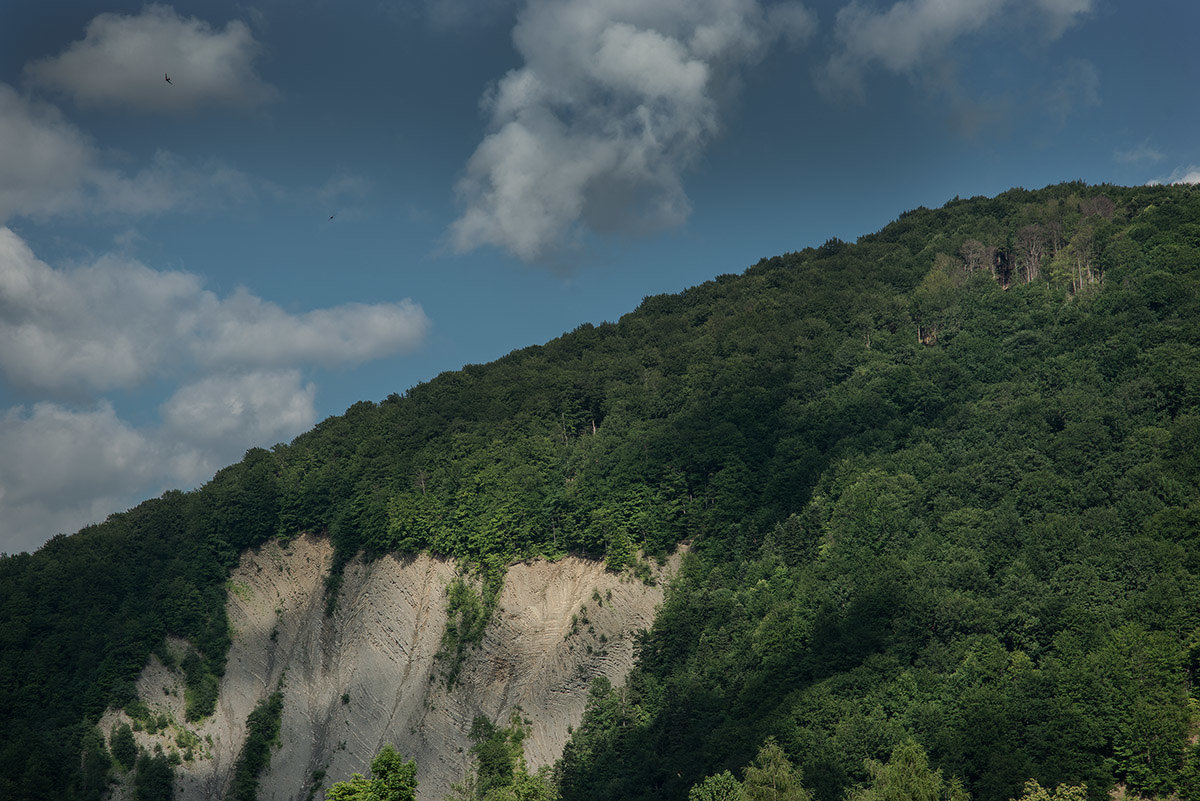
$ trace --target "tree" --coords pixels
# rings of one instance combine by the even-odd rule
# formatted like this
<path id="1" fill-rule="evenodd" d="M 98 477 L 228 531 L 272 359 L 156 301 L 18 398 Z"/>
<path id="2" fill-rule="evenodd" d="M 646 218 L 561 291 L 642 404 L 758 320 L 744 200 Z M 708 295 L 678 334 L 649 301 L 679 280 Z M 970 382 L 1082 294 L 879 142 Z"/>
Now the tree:
<path id="1" fill-rule="evenodd" d="M 728 770 L 719 774 L 708 777 L 691 788 L 688 795 L 688 801 L 743 801 L 742 786 Z"/>
<path id="2" fill-rule="evenodd" d="M 1026 283 L 1034 281 L 1039 277 L 1041 264 L 1045 249 L 1047 233 L 1041 225 L 1032 224 L 1025 226 L 1018 230 L 1016 240 L 1016 248 L 1019 261 L 1021 265 L 1021 276 Z"/>
<path id="3" fill-rule="evenodd" d="M 1036 780 L 1030 779 L 1024 786 L 1025 793 L 1016 801 L 1087 801 L 1087 785 L 1072 785 L 1060 784 L 1052 791 L 1048 788 L 1043 788 Z"/>
<path id="4" fill-rule="evenodd" d="M 812 795 L 801 786 L 801 773 L 794 768 L 781 748 L 773 738 L 768 738 L 760 749 L 754 761 L 746 770 L 742 786 L 742 798 L 746 801 L 810 801 Z"/>
<path id="5" fill-rule="evenodd" d="M 926 753 L 922 747 L 913 740 L 907 740 L 894 747 L 887 765 L 873 760 L 866 760 L 866 768 L 870 777 L 870 784 L 850 791 L 846 797 L 848 801 L 969 801 L 969 796 L 956 779 L 945 781 L 940 770 L 933 771 L 929 766 Z"/>
<path id="6" fill-rule="evenodd" d="M 133 769 L 137 758 L 138 750 L 131 728 L 128 723 L 122 723 L 114 727 L 111 737 L 111 752 L 116 761 L 126 770 Z"/>
<path id="7" fill-rule="evenodd" d="M 1081 200 L 1080 209 L 1084 216 L 1098 216 L 1106 220 L 1112 218 L 1116 209 L 1116 204 L 1110 198 L 1105 195 L 1097 195 L 1092 197 Z"/>
<path id="8" fill-rule="evenodd" d="M 326 801 L 415 801 L 416 779 L 416 766 L 414 761 L 406 760 L 389 744 L 384 746 L 371 763 L 372 778 L 368 779 L 359 774 L 353 774 L 350 780 L 336 783 L 326 791 Z"/>
<path id="9" fill-rule="evenodd" d="M 153 756 L 143 751 L 138 757 L 135 781 L 135 801 L 171 801 L 173 790 L 173 768 L 165 755 L 160 752 Z"/>
<path id="10" fill-rule="evenodd" d="M 967 239 L 960 248 L 960 254 L 964 260 L 967 273 L 972 273 L 987 268 L 995 278 L 995 247 L 990 247 L 975 239 Z"/>

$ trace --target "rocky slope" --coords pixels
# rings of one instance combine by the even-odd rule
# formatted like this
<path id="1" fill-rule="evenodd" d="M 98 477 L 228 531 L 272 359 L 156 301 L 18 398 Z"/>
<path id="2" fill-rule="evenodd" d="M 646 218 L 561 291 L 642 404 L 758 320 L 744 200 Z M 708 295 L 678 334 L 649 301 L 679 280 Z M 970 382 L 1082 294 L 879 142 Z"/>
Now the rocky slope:
<path id="1" fill-rule="evenodd" d="M 570 727 L 579 724 L 592 678 L 602 675 L 619 684 L 633 665 L 633 634 L 649 626 L 662 596 L 662 577 L 655 586 L 607 572 L 601 563 L 574 558 L 513 565 L 507 574 L 497 610 L 480 646 L 470 652 L 455 686 L 447 690 L 437 653 L 446 622 L 446 586 L 456 574 L 454 564 L 424 556 L 404 560 L 388 556 L 370 563 L 355 562 L 347 567 L 334 617 L 324 614 L 323 581 L 333 558 L 328 540 L 304 536 L 284 546 L 274 542 L 245 556 L 229 582 L 228 614 L 235 633 L 215 715 L 198 725 L 184 724 L 182 676 L 152 660 L 139 681 L 139 693 L 156 714 L 166 715 L 173 724 L 156 735 L 137 733 L 142 745 L 183 752 L 185 743 L 193 743 L 193 758 L 177 767 L 176 797 L 182 801 L 224 798 L 246 731 L 246 718 L 257 702 L 281 686 L 284 698 L 280 743 L 260 784 L 260 801 L 300 801 L 355 772 L 367 773 L 372 756 L 387 742 L 418 762 L 419 799 L 440 799 L 470 768 L 468 730 L 476 714 L 504 724 L 516 709 L 532 723 L 524 745 L 530 769 L 553 762 L 561 753 Z M 101 725 L 106 733 L 123 713 L 112 712 Z"/>

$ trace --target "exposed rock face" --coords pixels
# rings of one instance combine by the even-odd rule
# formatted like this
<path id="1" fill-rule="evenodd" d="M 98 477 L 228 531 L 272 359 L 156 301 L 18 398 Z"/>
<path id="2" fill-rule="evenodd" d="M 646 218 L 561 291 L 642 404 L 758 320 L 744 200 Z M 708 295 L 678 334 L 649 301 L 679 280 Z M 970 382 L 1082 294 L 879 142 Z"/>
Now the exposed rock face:
<path id="1" fill-rule="evenodd" d="M 224 799 L 245 734 L 246 718 L 259 701 L 281 686 L 284 698 L 280 744 L 260 782 L 259 801 L 301 801 L 356 772 L 367 774 L 372 757 L 387 742 L 418 763 L 419 799 L 441 799 L 470 767 L 468 731 L 476 714 L 503 725 L 517 708 L 532 724 L 524 745 L 530 769 L 553 762 L 562 752 L 570 727 L 579 725 L 592 678 L 603 675 L 619 685 L 633 664 L 633 634 L 650 625 L 662 595 L 662 581 L 652 588 L 635 579 L 606 572 L 600 563 L 574 558 L 513 565 L 506 576 L 497 611 L 480 646 L 470 652 L 454 688 L 447 690 L 437 653 L 446 623 L 446 586 L 457 573 L 453 564 L 426 556 L 403 560 L 388 556 L 368 564 L 357 561 L 347 567 L 334 617 L 324 615 L 323 582 L 332 560 L 332 546 L 322 537 L 302 537 L 285 546 L 273 543 L 244 556 L 229 585 L 228 615 L 235 634 L 215 714 L 198 726 L 186 727 L 198 734 L 197 758 L 176 768 L 178 800 Z M 144 700 L 183 723 L 182 679 L 153 660 L 138 685 Z M 175 729 L 157 736 L 167 749 L 174 748 Z M 111 714 L 102 725 L 107 732 L 116 716 Z"/>

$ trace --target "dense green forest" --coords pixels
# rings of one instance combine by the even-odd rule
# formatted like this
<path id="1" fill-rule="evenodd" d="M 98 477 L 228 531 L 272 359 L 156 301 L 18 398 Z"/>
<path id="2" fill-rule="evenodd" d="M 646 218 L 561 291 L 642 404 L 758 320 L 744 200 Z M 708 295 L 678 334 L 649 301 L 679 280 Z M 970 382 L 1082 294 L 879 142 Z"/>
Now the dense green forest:
<path id="1" fill-rule="evenodd" d="M 361 402 L 286 445 L 254 450 L 194 493 L 171 492 L 29 554 L 0 558 L 0 794 L 13 799 L 98 798 L 115 766 L 95 723 L 106 706 L 132 704 L 136 674 L 169 634 L 187 638 L 188 715 L 209 715 L 229 644 L 224 582 L 243 549 L 308 530 L 328 534 L 338 554 L 330 590 L 354 555 L 425 551 L 473 563 L 485 578 L 483 597 L 459 598 L 458 636 L 475 637 L 508 563 L 533 556 L 590 555 L 632 571 L 689 539 L 693 544 L 624 688 L 599 684 L 554 776 L 564 799 L 683 799 L 709 776 L 744 776 L 770 737 L 819 801 L 862 792 L 905 743 L 975 801 L 1019 798 L 1031 779 L 1046 787 L 1084 784 L 1094 800 L 1118 782 L 1147 797 L 1200 797 L 1193 676 L 1200 667 L 1200 190 L 1186 186 L 1124 188 L 1073 183 L 913 210 L 876 234 L 780 256 L 675 295 L 652 296 L 617 322 L 591 325 L 486 365 L 470 365 L 377 403 Z"/>

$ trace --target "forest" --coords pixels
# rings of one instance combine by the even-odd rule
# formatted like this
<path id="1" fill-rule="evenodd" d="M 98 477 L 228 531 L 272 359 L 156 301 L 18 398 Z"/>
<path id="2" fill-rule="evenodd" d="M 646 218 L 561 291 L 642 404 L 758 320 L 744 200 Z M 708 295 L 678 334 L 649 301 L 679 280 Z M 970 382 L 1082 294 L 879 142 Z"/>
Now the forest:
<path id="1" fill-rule="evenodd" d="M 1200 798 L 1200 714 L 1194 689 L 1200 649 L 1200 189 L 1191 186 L 1096 187 L 1076 182 L 910 210 L 877 233 L 774 257 L 676 294 L 652 296 L 615 322 L 589 325 L 485 365 L 468 365 L 378 402 L 362 401 L 286 445 L 253 450 L 194 492 L 170 492 L 29 553 L 0 557 L 0 795 L 14 799 L 100 799 L 115 773 L 146 768 L 143 798 L 155 798 L 169 764 L 158 755 L 132 756 L 96 724 L 106 707 L 136 704 L 134 681 L 152 652 L 169 659 L 166 636 L 185 638 L 189 718 L 211 714 L 230 642 L 224 583 L 243 550 L 308 531 L 328 535 L 337 552 L 327 587 L 332 610 L 342 568 L 358 555 L 426 552 L 455 559 L 483 580 L 481 597 L 459 598 L 459 637 L 478 636 L 509 563 L 578 553 L 640 575 L 684 541 L 691 547 L 623 687 L 599 682 L 559 764 L 533 784 L 564 800 L 755 798 L 754 782 L 771 769 L 819 801 L 885 798 L 1103 798 L 1116 786 L 1145 799 Z M 886 795 L 889 770 L 924 779 L 925 795 Z M 479 740 L 519 741 L 518 732 L 492 727 Z M 514 790 L 464 789 L 468 798 Z"/>

